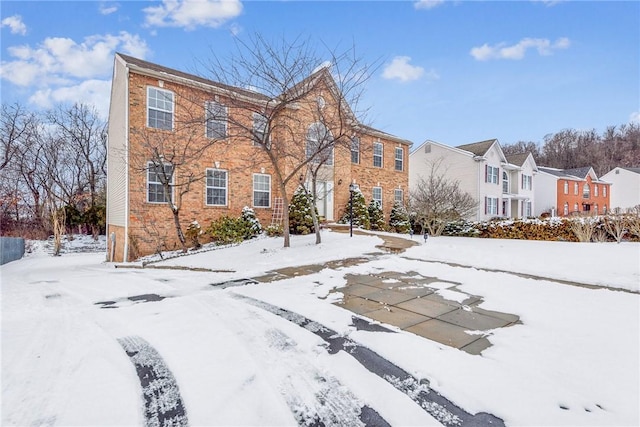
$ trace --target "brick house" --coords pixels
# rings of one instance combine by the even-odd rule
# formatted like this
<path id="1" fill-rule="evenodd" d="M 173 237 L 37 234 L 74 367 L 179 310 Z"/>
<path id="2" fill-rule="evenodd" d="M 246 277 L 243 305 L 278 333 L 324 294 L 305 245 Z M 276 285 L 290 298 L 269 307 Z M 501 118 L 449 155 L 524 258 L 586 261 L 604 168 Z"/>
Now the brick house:
<path id="1" fill-rule="evenodd" d="M 600 180 L 595 173 L 592 167 L 586 167 L 570 169 L 561 169 L 546 167 L 539 167 L 538 183 L 536 187 L 537 215 L 547 213 L 553 216 L 566 216 L 579 213 L 596 215 L 607 213 L 610 207 L 610 183 Z"/>
<path id="2" fill-rule="evenodd" d="M 278 180 L 265 148 L 255 143 L 255 135 L 264 132 L 263 115 L 248 111 L 267 111 L 272 100 L 260 93 L 226 85 L 118 53 L 115 57 L 110 104 L 108 138 L 107 215 L 108 254 L 113 261 L 127 261 L 164 249 L 173 249 L 178 247 L 170 203 L 180 202 L 180 223 L 184 230 L 195 220 L 204 227 L 223 215 L 238 217 L 245 206 L 252 208 L 263 225 L 269 225 L 282 215 L 282 196 Z M 404 201 L 408 187 L 408 158 L 411 142 L 364 125 L 349 116 L 348 125 L 343 119 L 340 126 L 348 127 L 348 138 L 327 152 L 321 161 L 310 161 L 309 165 L 315 164 L 319 214 L 331 222 L 341 217 L 349 199 L 349 184 L 356 183 L 368 202 L 373 199 L 380 201 L 387 219 L 395 200 Z M 282 168 L 283 173 L 298 174 L 296 167 L 306 155 L 308 160 L 318 134 L 335 132 L 329 123 L 325 126 L 314 119 L 314 109 L 332 112 L 347 110 L 326 67 L 314 73 L 303 82 L 313 88 L 292 107 L 276 116 L 269 134 L 268 150 L 288 150 Z M 285 183 L 289 197 L 301 182 L 310 185 L 308 169 L 299 169 L 300 178 Z M 150 161 L 152 155 L 161 159 L 180 158 L 189 160 L 161 167 Z M 171 176 L 171 196 L 162 191 L 161 174 Z M 189 184 L 189 190 L 181 194 L 180 185 L 193 176 L 201 176 Z M 239 108 L 239 102 L 252 108 Z M 287 132 L 279 131 L 287 123 Z"/>
<path id="3" fill-rule="evenodd" d="M 437 173 L 445 175 L 448 180 L 458 183 L 461 190 L 471 195 L 479 203 L 474 216 L 468 219 L 482 221 L 497 217 L 517 218 L 531 216 L 534 206 L 533 180 L 537 172 L 537 167 L 532 155 L 527 153 L 510 156 L 505 156 L 497 138 L 454 147 L 428 140 L 410 154 L 409 179 L 410 188 L 416 188 L 421 178 L 427 179 L 432 165 L 437 165 Z"/>

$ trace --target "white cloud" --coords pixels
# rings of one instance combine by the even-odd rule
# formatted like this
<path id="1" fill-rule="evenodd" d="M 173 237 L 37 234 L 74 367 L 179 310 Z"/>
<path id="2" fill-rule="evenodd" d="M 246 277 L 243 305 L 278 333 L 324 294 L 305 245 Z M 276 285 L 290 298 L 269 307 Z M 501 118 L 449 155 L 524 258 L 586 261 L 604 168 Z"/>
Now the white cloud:
<path id="1" fill-rule="evenodd" d="M 112 69 L 113 57 L 116 50 L 142 58 L 149 52 L 145 41 L 138 36 L 123 31 L 116 35 L 95 35 L 87 37 L 82 43 L 76 43 L 73 39 L 53 37 L 45 39 L 40 45 L 34 48 L 27 45 L 8 47 L 7 51 L 16 60 L 10 61 L 3 61 L 0 71 L 0 77 L 20 86 L 59 84 L 75 79 L 89 79 L 109 75 Z"/>
<path id="2" fill-rule="evenodd" d="M 414 8 L 419 9 L 431 9 L 436 7 L 444 3 L 444 0 L 419 0 L 414 3 Z"/>
<path id="3" fill-rule="evenodd" d="M 217 28 L 225 22 L 241 14 L 243 8 L 240 0 L 162 0 L 162 5 L 149 7 L 142 10 L 146 13 L 145 25 L 149 27 L 183 27 L 188 30 L 192 30 L 200 26 Z"/>
<path id="4" fill-rule="evenodd" d="M 51 108 L 60 103 L 82 103 L 95 106 L 98 113 L 102 118 L 106 119 L 108 114 L 111 84 L 111 80 L 86 80 L 79 83 L 79 84 L 56 88 L 45 88 L 37 91 L 29 98 L 29 102 L 41 108 L 46 109 Z"/>
<path id="5" fill-rule="evenodd" d="M 382 76 L 386 79 L 397 79 L 403 82 L 406 82 L 419 79 L 424 75 L 424 68 L 409 64 L 411 58 L 407 56 L 397 56 L 388 64 L 384 68 Z"/>
<path id="6" fill-rule="evenodd" d="M 21 15 L 14 15 L 3 19 L 0 23 L 0 27 L 9 27 L 12 34 L 16 34 L 25 35 L 27 31 L 27 27 L 22 21 Z"/>
<path id="7" fill-rule="evenodd" d="M 107 15 L 111 14 L 115 12 L 119 9 L 120 5 L 116 3 L 110 4 L 104 3 L 100 3 L 99 8 L 99 12 L 103 15 Z"/>
<path id="8" fill-rule="evenodd" d="M 475 47 L 471 49 L 470 53 L 476 60 L 483 61 L 494 59 L 504 59 L 519 60 L 524 58 L 526 51 L 530 49 L 536 49 L 540 55 L 551 55 L 555 50 L 566 49 L 570 46 L 570 40 L 567 38 L 560 38 L 552 43 L 549 39 L 529 38 L 524 38 L 515 45 L 507 46 L 504 42 L 493 46 L 486 44 L 479 47 Z"/>
<path id="9" fill-rule="evenodd" d="M 631 123 L 636 123 L 640 124 L 640 111 L 637 111 L 630 114 L 629 121 Z"/>

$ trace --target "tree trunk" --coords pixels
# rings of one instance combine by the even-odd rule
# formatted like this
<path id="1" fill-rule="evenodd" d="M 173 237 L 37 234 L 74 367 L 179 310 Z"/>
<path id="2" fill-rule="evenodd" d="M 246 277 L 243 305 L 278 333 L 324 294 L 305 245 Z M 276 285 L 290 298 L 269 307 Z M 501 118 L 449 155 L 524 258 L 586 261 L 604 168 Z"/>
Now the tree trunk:
<path id="1" fill-rule="evenodd" d="M 185 237 L 181 227 L 179 215 L 179 209 L 172 209 L 172 210 L 176 232 L 179 240 L 182 247 L 182 250 L 185 254 L 188 250 Z"/>

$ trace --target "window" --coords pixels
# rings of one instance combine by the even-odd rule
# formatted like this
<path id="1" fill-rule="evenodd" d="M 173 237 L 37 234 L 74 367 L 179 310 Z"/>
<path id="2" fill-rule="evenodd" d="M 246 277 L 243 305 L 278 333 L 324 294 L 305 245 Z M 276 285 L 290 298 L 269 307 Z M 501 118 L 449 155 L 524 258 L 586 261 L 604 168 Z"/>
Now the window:
<path id="1" fill-rule="evenodd" d="M 395 170 L 398 171 L 403 171 L 403 158 L 404 152 L 403 148 L 399 147 L 395 147 Z"/>
<path id="2" fill-rule="evenodd" d="M 351 142 L 351 162 L 355 164 L 359 164 L 360 162 L 360 139 L 357 137 L 352 137 Z"/>
<path id="3" fill-rule="evenodd" d="M 574 195 L 578 195 L 579 193 L 579 186 L 577 182 L 574 182 Z"/>
<path id="4" fill-rule="evenodd" d="M 379 203 L 380 207 L 382 207 L 382 188 L 380 187 L 373 187 L 372 194 L 372 199 L 377 202 Z"/>
<path id="5" fill-rule="evenodd" d="M 485 214 L 494 215 L 498 215 L 498 198 L 486 197 L 485 200 Z"/>
<path id="6" fill-rule="evenodd" d="M 563 211 L 563 215 L 566 216 L 569 214 L 569 206 L 568 202 L 565 202 L 564 205 Z M 568 182 L 567 185 L 568 187 Z"/>
<path id="7" fill-rule="evenodd" d="M 509 186 L 509 180 L 508 175 L 506 171 L 503 171 L 503 176 L 502 191 L 504 194 L 508 194 L 510 189 Z"/>
<path id="8" fill-rule="evenodd" d="M 579 207 L 578 203 L 574 203 L 574 206 L 573 211 L 575 212 L 579 212 Z"/>
<path id="9" fill-rule="evenodd" d="M 499 175 L 499 169 L 500 168 L 487 165 L 486 164 L 485 178 L 485 182 L 496 184 L 498 184 Z"/>
<path id="10" fill-rule="evenodd" d="M 253 141 L 254 145 L 261 145 L 265 140 L 265 135 L 267 132 L 268 121 L 267 117 L 259 113 L 253 113 Z"/>
<path id="11" fill-rule="evenodd" d="M 597 215 L 598 215 L 598 204 L 596 204 L 598 203 L 594 204 L 594 214 Z"/>
<path id="12" fill-rule="evenodd" d="M 532 188 L 532 176 L 523 174 L 522 177 L 522 189 L 527 190 L 531 190 Z"/>
<path id="13" fill-rule="evenodd" d="M 225 206 L 227 203 L 227 171 L 218 169 L 206 169 L 206 204 L 216 206 Z"/>
<path id="14" fill-rule="evenodd" d="M 607 197 L 607 187 L 605 186 L 603 186 L 603 192 L 602 190 L 603 196 L 603 197 Z"/>
<path id="15" fill-rule="evenodd" d="M 585 183 L 583 187 L 583 198 L 585 199 L 589 199 L 590 197 L 590 185 L 587 183 Z"/>
<path id="16" fill-rule="evenodd" d="M 151 203 L 164 203 L 170 201 L 173 195 L 165 195 L 163 183 L 168 182 L 171 187 L 173 184 L 173 167 L 171 164 L 159 165 L 149 162 L 147 165 L 147 201 Z"/>
<path id="17" fill-rule="evenodd" d="M 404 203 L 404 194 L 402 189 L 395 189 L 394 192 L 394 201 L 399 203 L 402 204 Z"/>
<path id="18" fill-rule="evenodd" d="M 596 183 L 594 186 L 594 197 L 598 197 L 599 189 L 598 191 L 598 186 Z"/>
<path id="19" fill-rule="evenodd" d="M 604 204 L 603 209 L 603 214 L 607 214 L 607 206 L 608 205 Z"/>
<path id="20" fill-rule="evenodd" d="M 215 102 L 205 102 L 206 126 L 206 134 L 207 138 L 222 139 L 226 137 L 227 117 L 227 108 L 222 104 Z"/>
<path id="21" fill-rule="evenodd" d="M 319 163 L 329 165 L 333 165 L 333 136 L 327 127 L 323 124 L 318 122 L 310 125 L 307 135 L 306 154 L 308 159 L 315 163 Z"/>
<path id="22" fill-rule="evenodd" d="M 532 205 L 531 201 L 523 201 L 522 204 L 522 211 L 523 217 L 531 217 L 531 209 Z"/>
<path id="23" fill-rule="evenodd" d="M 271 179 L 270 175 L 262 174 L 253 174 L 253 203 L 254 207 L 263 207 L 267 208 L 270 207 L 271 193 Z"/>
<path id="24" fill-rule="evenodd" d="M 169 91 L 164 90 L 153 87 L 147 87 L 147 105 L 148 119 L 147 126 L 153 128 L 167 130 L 173 130 L 173 114 L 174 110 L 173 97 L 173 93 Z"/>
<path id="25" fill-rule="evenodd" d="M 383 165 L 383 144 L 379 142 L 374 142 L 373 145 L 373 166 L 376 167 L 382 167 Z"/>
<path id="26" fill-rule="evenodd" d="M 564 181 L 564 194 L 568 194 L 569 192 L 569 185 L 568 181 Z"/>

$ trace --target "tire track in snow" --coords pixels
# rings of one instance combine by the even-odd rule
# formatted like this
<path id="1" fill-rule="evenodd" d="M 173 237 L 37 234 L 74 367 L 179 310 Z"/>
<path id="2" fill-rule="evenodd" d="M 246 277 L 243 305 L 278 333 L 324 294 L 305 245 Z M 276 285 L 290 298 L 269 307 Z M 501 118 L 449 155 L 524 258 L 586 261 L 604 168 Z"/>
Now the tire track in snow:
<path id="1" fill-rule="evenodd" d="M 368 370 L 384 379 L 400 391 L 408 396 L 430 415 L 446 426 L 476 427 L 485 426 L 504 426 L 504 421 L 496 416 L 483 412 L 473 415 L 459 407 L 436 391 L 430 388 L 427 382 L 420 381 L 402 369 L 371 350 L 347 338 L 341 336 L 336 332 L 324 326 L 301 315 L 253 298 L 236 294 L 235 297 L 290 321 L 322 338 L 328 345 L 328 353 L 334 354 L 341 350 L 351 355 Z"/>
<path id="2" fill-rule="evenodd" d="M 136 369 L 142 388 L 144 399 L 144 406 L 145 426 L 151 427 L 170 426 L 175 427 L 188 426 L 188 421 L 176 381 L 166 364 L 157 351 L 150 344 L 140 337 L 132 336 L 117 339 L 130 358 Z"/>

